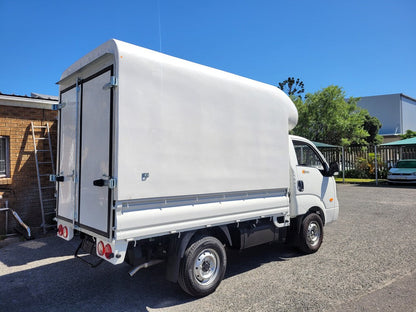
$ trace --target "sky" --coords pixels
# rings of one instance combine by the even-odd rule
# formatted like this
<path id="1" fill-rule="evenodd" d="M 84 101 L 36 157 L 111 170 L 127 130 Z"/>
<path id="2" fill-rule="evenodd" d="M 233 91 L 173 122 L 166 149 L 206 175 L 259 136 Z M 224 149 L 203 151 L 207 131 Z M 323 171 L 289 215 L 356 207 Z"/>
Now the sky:
<path id="1" fill-rule="evenodd" d="M 4 94 L 28 95 L 32 92 L 53 95 L 59 95 L 59 88 L 56 84 L 64 70 L 84 55 L 108 40 L 114 38 L 191 61 L 226 71 L 276 86 L 289 77 L 299 78 L 304 82 L 306 94 L 316 92 L 330 85 L 337 85 L 343 88 L 347 96 L 357 97 L 384 94 L 403 93 L 416 99 L 416 0 L 365 0 L 333 1 L 229 0 L 178 0 L 90 1 L 0 0 L 0 92 Z"/>

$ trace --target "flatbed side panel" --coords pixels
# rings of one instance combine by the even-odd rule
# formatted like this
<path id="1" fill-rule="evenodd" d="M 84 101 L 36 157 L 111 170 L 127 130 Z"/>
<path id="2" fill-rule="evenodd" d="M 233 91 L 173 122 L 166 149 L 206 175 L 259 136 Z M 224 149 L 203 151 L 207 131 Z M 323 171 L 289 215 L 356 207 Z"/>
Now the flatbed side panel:
<path id="1" fill-rule="evenodd" d="M 164 204 L 152 202 L 122 202 L 118 203 L 116 213 L 116 228 L 115 239 L 127 239 L 132 238 L 137 239 L 154 236 L 158 236 L 178 232 L 224 224 L 239 222 L 252 219 L 276 216 L 286 216 L 289 212 L 289 200 L 286 194 L 279 195 L 281 196 L 259 197 L 255 198 L 251 197 L 244 197 L 221 201 L 196 201 L 192 203 L 185 201 L 170 202 L 168 201 Z"/>

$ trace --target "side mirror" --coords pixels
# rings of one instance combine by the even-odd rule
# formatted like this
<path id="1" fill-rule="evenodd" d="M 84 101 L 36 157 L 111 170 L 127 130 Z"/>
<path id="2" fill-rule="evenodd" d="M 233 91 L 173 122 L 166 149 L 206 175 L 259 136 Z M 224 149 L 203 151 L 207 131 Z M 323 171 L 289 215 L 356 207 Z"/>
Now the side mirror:
<path id="1" fill-rule="evenodd" d="M 337 162 L 331 162 L 329 166 L 329 168 L 327 172 L 326 176 L 333 176 L 337 173 L 339 172 L 339 166 Z"/>

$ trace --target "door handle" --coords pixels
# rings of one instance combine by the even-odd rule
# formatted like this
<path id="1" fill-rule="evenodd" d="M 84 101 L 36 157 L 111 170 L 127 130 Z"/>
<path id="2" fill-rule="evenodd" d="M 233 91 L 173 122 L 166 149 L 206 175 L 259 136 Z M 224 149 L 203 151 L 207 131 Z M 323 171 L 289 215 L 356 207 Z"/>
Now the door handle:
<path id="1" fill-rule="evenodd" d="M 299 192 L 303 192 L 304 190 L 304 182 L 302 180 L 298 180 L 297 185 L 298 190 Z"/>
<path id="2" fill-rule="evenodd" d="M 96 180 L 94 180 L 93 183 L 94 186 L 102 187 L 106 185 L 108 185 L 108 180 L 100 179 Z"/>
<path id="3" fill-rule="evenodd" d="M 49 175 L 49 182 L 63 182 L 65 181 L 65 177 L 61 175 Z"/>
<path id="4" fill-rule="evenodd" d="M 111 189 L 115 189 L 113 188 L 117 187 L 117 179 L 115 178 L 111 178 L 107 179 L 98 179 L 93 181 L 93 185 L 96 186 L 101 187 L 106 186 L 110 188 Z"/>

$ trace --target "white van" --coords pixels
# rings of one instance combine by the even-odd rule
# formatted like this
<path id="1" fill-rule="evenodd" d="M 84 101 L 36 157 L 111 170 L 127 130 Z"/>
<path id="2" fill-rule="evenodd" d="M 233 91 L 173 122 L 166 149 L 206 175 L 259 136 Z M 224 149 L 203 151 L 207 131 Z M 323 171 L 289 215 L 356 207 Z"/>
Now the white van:
<path id="1" fill-rule="evenodd" d="M 127 262 L 133 266 L 132 275 L 139 269 L 165 261 L 168 280 L 176 282 L 188 293 L 194 296 L 204 296 L 214 291 L 223 278 L 226 268 L 226 248 L 241 249 L 273 241 L 295 240 L 302 251 L 309 253 L 317 251 L 321 245 L 324 225 L 337 219 L 338 203 L 333 175 L 338 169 L 336 164 L 329 165 L 311 141 L 287 134 L 297 123 L 297 110 L 289 97 L 275 87 L 115 40 L 110 40 L 80 59 L 65 71 L 60 79 L 59 129 L 57 175 L 50 178 L 57 182 L 57 210 L 58 236 L 70 241 L 78 231 L 82 239 L 81 248 L 113 264 Z"/>

